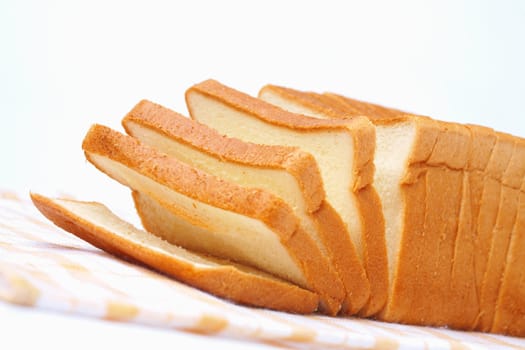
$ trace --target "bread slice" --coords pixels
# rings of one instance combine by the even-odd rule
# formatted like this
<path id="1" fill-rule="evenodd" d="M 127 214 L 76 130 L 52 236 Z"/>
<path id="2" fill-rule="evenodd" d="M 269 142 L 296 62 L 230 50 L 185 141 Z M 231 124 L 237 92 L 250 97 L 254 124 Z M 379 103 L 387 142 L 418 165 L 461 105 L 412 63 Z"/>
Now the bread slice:
<path id="1" fill-rule="evenodd" d="M 496 138 L 492 129 L 474 125 L 466 125 L 470 135 L 470 142 L 466 168 L 463 172 L 463 179 L 461 201 L 458 226 L 455 245 L 451 275 L 449 301 L 453 323 L 450 325 L 460 329 L 471 330 L 475 327 L 479 314 L 480 307 L 479 302 L 479 293 L 476 279 L 475 260 L 477 252 L 477 244 L 475 237 L 484 183 L 484 175 Z"/>
<path id="2" fill-rule="evenodd" d="M 473 266 L 462 264 L 473 260 L 472 244 L 469 240 L 465 225 L 468 227 L 470 216 L 468 212 L 470 190 L 465 176 L 471 142 L 471 134 L 467 127 L 453 123 L 435 122 L 442 130 L 438 137 L 431 156 L 422 167 L 426 168 L 427 194 L 425 211 L 424 240 L 428 239 L 426 249 L 437 252 L 433 259 L 426 260 L 427 263 L 434 264 L 431 275 L 427 276 L 429 280 L 428 286 L 432 291 L 431 295 L 441 302 L 431 303 L 434 307 L 425 310 L 429 312 L 427 319 L 434 325 L 446 325 L 453 328 L 466 329 L 472 326 L 471 314 L 466 317 L 465 310 L 470 311 L 473 304 L 465 297 L 473 295 Z M 461 305 L 457 302 L 461 299 L 466 299 L 466 305 Z"/>
<path id="3" fill-rule="evenodd" d="M 185 283 L 226 299 L 242 304 L 278 310 L 305 314 L 314 312 L 318 304 L 318 298 L 315 294 L 255 269 L 223 260 L 194 253 L 169 243 L 147 232 L 138 229 L 114 215 L 107 207 L 99 203 L 49 198 L 32 192 L 31 197 L 36 207 L 50 220 L 60 227 L 99 248 L 115 256 L 142 263 Z"/>
<path id="4" fill-rule="evenodd" d="M 461 227 L 459 220 L 462 211 L 466 212 L 469 202 L 462 204 L 462 195 L 470 193 L 464 178 L 471 136 L 467 128 L 456 124 L 437 122 L 428 118 L 409 115 L 401 115 L 398 111 L 363 103 L 356 103 L 349 99 L 340 98 L 339 104 L 333 105 L 322 95 L 269 85 L 261 89 L 259 96 L 265 100 L 280 104 L 284 109 L 299 110 L 313 116 L 338 119 L 351 118 L 358 112 L 376 113 L 369 117 L 376 127 L 375 177 L 373 184 L 380 195 L 385 218 L 390 274 L 390 298 L 380 317 L 386 320 L 421 324 L 465 326 L 465 319 L 453 317 L 459 311 L 450 304 L 450 295 L 456 295 L 466 299 L 475 292 L 471 283 L 464 283 L 466 276 L 473 280 L 472 263 L 467 267 L 457 263 L 472 261 L 472 243 L 470 250 L 456 249 L 456 243 L 468 241 L 468 221 Z M 471 319 L 477 314 L 477 307 L 470 311 Z M 351 107 L 345 113 L 343 101 Z"/>
<path id="5" fill-rule="evenodd" d="M 511 282 L 506 281 L 507 272 L 502 276 L 505 266 L 505 260 L 515 259 L 512 255 L 512 249 L 517 249 L 513 237 L 519 224 L 514 219 L 520 217 L 518 205 L 519 189 L 523 176 L 525 158 L 518 146 L 523 140 L 513 136 L 495 132 L 491 129 L 473 125 L 466 125 L 471 135 L 467 169 L 463 171 L 463 179 L 460 211 L 454 251 L 449 294 L 448 310 L 448 325 L 456 328 L 469 329 L 490 330 L 495 307 L 516 318 L 519 312 L 510 313 L 508 306 L 501 306 L 496 299 L 508 301 L 509 289 L 502 286 L 516 285 L 517 281 Z M 341 95 L 306 93 L 284 88 L 269 86 L 270 95 L 277 95 L 280 100 L 292 100 L 295 109 L 299 106 L 313 108 L 316 113 L 322 111 L 332 117 L 342 111 L 348 118 L 358 113 L 367 113 L 366 108 L 371 107 L 368 111 L 371 120 L 378 124 L 385 120 L 395 118 L 399 111 L 346 98 Z M 503 317 L 498 317 L 498 328 L 508 327 Z M 517 145 L 512 152 L 513 141 Z M 502 289 L 497 297 L 500 284 Z M 345 111 L 345 104 L 350 107 Z"/>
<path id="6" fill-rule="evenodd" d="M 512 232 L 504 272 L 499 291 L 491 331 L 497 333 L 501 333 L 521 337 L 525 337 L 525 275 L 524 271 L 525 259 L 525 181 L 523 181 L 520 189 L 516 219 Z"/>
<path id="7" fill-rule="evenodd" d="M 152 102 L 143 100 L 132 109 L 122 121 L 127 133 L 147 144 L 194 167 L 247 188 L 259 188 L 264 189 L 286 201 L 300 220 L 302 229 L 314 240 L 325 257 L 324 266 L 327 274 L 333 274 L 332 270 L 337 271 L 346 291 L 346 299 L 342 309 L 343 313 L 355 313 L 368 301 L 370 288 L 366 275 L 342 221 L 335 211 L 324 199 L 323 183 L 316 163 L 312 155 L 291 147 L 262 145 L 249 143 L 223 136 L 208 127 Z M 143 210 L 139 210 L 143 219 L 147 214 Z M 147 206 L 137 205 L 138 210 Z M 147 225 L 151 220 L 143 220 Z"/>
<path id="8" fill-rule="evenodd" d="M 504 157 L 500 150 L 505 150 L 513 146 L 513 151 L 505 171 L 506 172 L 497 174 L 502 176 L 498 179 L 500 182 L 500 202 L 496 220 L 491 235 L 491 242 L 480 296 L 481 310 L 477 329 L 481 331 L 490 331 L 494 318 L 494 313 L 497 306 L 498 296 L 507 258 L 507 254 L 518 212 L 519 206 L 520 189 L 525 173 L 525 140 L 517 138 L 507 134 L 498 133 L 499 138 L 504 146 L 495 148 L 493 156 L 501 159 Z"/>
<path id="9" fill-rule="evenodd" d="M 492 284 L 499 286 L 499 282 L 495 280 L 496 271 L 492 271 L 493 267 L 491 263 L 492 248 L 495 242 L 497 231 L 510 231 L 514 223 L 516 207 L 508 200 L 511 193 L 503 190 L 502 180 L 506 171 L 509 167 L 514 148 L 514 138 L 508 134 L 496 133 L 496 141 L 485 172 L 484 183 L 477 227 L 475 231 L 477 256 L 476 257 L 476 274 L 480 307 L 480 311 L 476 326 L 477 330 L 489 331 L 493 318 L 493 306 L 489 305 L 490 299 L 495 298 Z M 505 214 L 501 216 L 497 215 L 501 210 Z M 502 232 L 497 236 L 506 234 Z M 502 197 L 504 191 L 506 195 Z"/>
<path id="10" fill-rule="evenodd" d="M 517 138 L 514 153 L 510 161 L 509 169 L 514 169 L 514 175 L 508 171 L 505 173 L 503 184 L 509 188 L 515 190 L 511 192 L 518 191 L 518 198 L 516 204 L 516 218 L 511 232 L 509 245 L 500 287 L 495 307 L 493 322 L 491 328 L 491 332 L 503 333 L 518 336 L 525 336 L 525 275 L 523 272 L 523 266 L 525 266 L 525 256 L 524 252 L 525 242 L 525 178 L 522 177 L 521 185 L 518 180 L 523 170 L 523 162 L 525 159 L 525 140 L 521 138 Z M 515 179 L 512 182 L 508 179 Z"/>
<path id="11" fill-rule="evenodd" d="M 320 169 L 326 193 L 326 200 L 337 212 L 343 220 L 365 268 L 371 289 L 369 302 L 361 310 L 361 315 L 373 315 L 382 308 L 386 299 L 388 277 L 384 236 L 384 228 L 379 201 L 376 192 L 370 185 L 374 172 L 372 159 L 375 145 L 373 126 L 366 118 L 356 118 L 350 121 L 321 120 L 287 112 L 277 107 L 227 87 L 213 80 L 209 80 L 191 87 L 186 93 L 186 101 L 192 118 L 210 126 L 225 135 L 260 144 L 284 145 L 298 147 L 314 156 Z"/>
<path id="12" fill-rule="evenodd" d="M 280 199 L 264 190 L 243 188 L 198 170 L 148 146 L 133 138 L 99 125 L 94 125 L 84 139 L 83 148 L 87 159 L 100 170 L 119 182 L 154 199 L 170 214 L 188 222 L 200 230 L 171 230 L 167 232 L 152 232 L 173 243 L 195 251 L 206 253 L 249 265 L 280 277 L 319 294 L 322 311 L 331 314 L 337 314 L 345 295 L 337 282 L 324 268 L 322 254 L 313 241 L 298 225 L 298 220 L 291 208 Z"/>

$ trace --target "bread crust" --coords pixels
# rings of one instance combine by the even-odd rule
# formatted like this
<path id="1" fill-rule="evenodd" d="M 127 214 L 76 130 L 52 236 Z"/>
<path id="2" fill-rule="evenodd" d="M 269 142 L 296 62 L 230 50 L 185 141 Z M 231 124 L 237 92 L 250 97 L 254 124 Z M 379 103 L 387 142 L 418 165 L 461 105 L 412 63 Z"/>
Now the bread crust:
<path id="1" fill-rule="evenodd" d="M 98 225 L 87 217 L 80 216 L 70 211 L 52 199 L 41 195 L 32 193 L 31 198 L 35 206 L 50 220 L 58 226 L 97 247 L 115 256 L 143 264 L 178 280 L 205 291 L 240 304 L 248 305 L 295 313 L 307 314 L 315 311 L 318 304 L 318 297 L 313 293 L 272 277 L 249 273 L 227 263 L 223 265 L 210 267 L 201 267 L 192 264 L 173 255 L 165 254 L 122 237 Z M 100 203 L 83 203 L 103 207 Z M 106 207 L 108 217 L 112 215 Z"/>
<path id="2" fill-rule="evenodd" d="M 462 198 L 465 183 L 463 170 L 468 159 L 470 135 L 466 128 L 453 124 L 434 121 L 416 116 L 410 118 L 417 124 L 416 138 L 409 161 L 407 175 L 401 185 L 404 193 L 405 205 L 404 227 L 397 259 L 398 265 L 394 277 L 394 284 L 390 297 L 390 303 L 381 315 L 385 320 L 416 324 L 442 326 L 447 325 L 458 328 L 465 326 L 462 316 L 456 319 L 452 316 L 458 312 L 450 301 L 451 295 L 469 295 L 468 284 L 462 283 L 465 271 L 458 271 L 458 265 L 454 262 L 468 260 L 469 251 L 463 250 L 456 250 Z M 425 202 L 424 209 L 411 207 L 420 205 Z"/>
<path id="3" fill-rule="evenodd" d="M 123 126 L 131 136 L 137 136 L 133 129 L 131 122 L 151 130 L 173 141 L 189 146 L 198 151 L 209 155 L 221 161 L 234 163 L 264 169 L 280 169 L 292 174 L 301 188 L 311 219 L 313 220 L 322 243 L 326 248 L 330 262 L 338 273 L 345 287 L 347 296 L 341 312 L 355 314 L 365 303 L 369 299 L 370 287 L 366 274 L 358 257 L 352 242 L 346 233 L 345 226 L 335 211 L 324 199 L 324 191 L 320 172 L 313 156 L 295 147 L 276 146 L 255 144 L 220 135 L 215 130 L 150 101 L 143 100 L 132 109 L 123 120 Z"/>
<path id="4" fill-rule="evenodd" d="M 348 118 L 358 113 L 371 113 L 371 120 L 378 125 L 392 124 L 396 122 L 411 122 L 417 125 L 417 135 L 403 184 L 410 186 L 422 180 L 425 185 L 419 185 L 419 195 L 405 189 L 405 199 L 417 204 L 417 198 L 432 202 L 424 212 L 417 213 L 416 218 L 408 214 L 405 220 L 413 220 L 406 227 L 418 227 L 416 231 L 406 230 L 404 235 L 417 234 L 419 229 L 427 233 L 420 239 L 404 237 L 398 259 L 401 264 L 396 271 L 394 281 L 399 286 L 393 286 L 391 300 L 381 315 L 384 319 L 401 320 L 440 325 L 447 324 L 456 328 L 471 329 L 479 309 L 475 285 L 474 266 L 474 243 L 471 236 L 473 215 L 472 209 L 468 168 L 483 168 L 488 159 L 482 159 L 491 146 L 490 139 L 474 145 L 472 139 L 472 131 L 466 127 L 455 123 L 438 122 L 425 117 L 399 114 L 400 112 L 362 103 L 333 94 L 325 94 L 325 99 L 314 93 L 305 93 L 290 89 L 266 85 L 263 90 L 269 89 L 299 105 L 313 109 L 316 114 L 323 113 L 332 118 Z M 419 307 L 410 303 L 404 305 L 398 300 L 415 301 L 421 302 L 425 298 L 429 303 Z M 436 284 L 436 288 L 413 282 L 412 279 Z M 423 216 L 424 224 L 420 227 L 416 224 Z M 479 211 L 476 199 L 473 210 Z M 418 265 L 418 270 L 411 269 L 413 264 Z M 449 286 L 445 292 L 440 286 Z M 436 294 L 426 292 L 427 287 Z M 437 237 L 427 232 L 439 233 Z M 412 245 L 404 249 L 408 241 Z M 409 285 L 409 289 L 399 287 Z M 435 228 L 444 223 L 440 229 Z M 479 198 L 478 189 L 475 194 Z"/>
<path id="5" fill-rule="evenodd" d="M 235 109 L 242 111 L 255 117 L 273 124 L 287 127 L 299 131 L 307 132 L 317 129 L 327 130 L 340 129 L 345 129 L 352 125 L 367 124 L 369 123 L 366 117 L 355 118 L 351 121 L 339 120 L 323 120 L 293 113 L 288 112 L 280 108 L 228 87 L 210 79 L 192 86 L 186 92 L 186 102 L 192 116 L 191 104 L 188 100 L 188 96 L 193 92 L 197 92 L 213 99 L 226 102 Z"/>
<path id="6" fill-rule="evenodd" d="M 525 275 L 523 272 L 523 266 L 525 266 L 525 252 L 523 248 L 525 245 L 525 192 L 522 186 L 519 196 L 516 220 L 512 231 L 505 268 L 497 300 L 491 331 L 497 333 L 501 333 L 521 337 L 525 337 Z"/>
<path id="7" fill-rule="evenodd" d="M 170 188 L 191 198 L 222 209 L 235 212 L 262 221 L 281 235 L 282 239 L 288 239 L 295 231 L 298 225 L 298 221 L 288 206 L 280 199 L 264 191 L 256 189 L 247 190 L 182 163 L 171 157 L 143 144 L 134 138 L 121 134 L 107 127 L 95 124 L 91 127 L 83 141 L 82 147 L 88 160 L 93 163 L 89 154 L 93 153 L 105 156 L 141 173 Z"/>
<path id="8" fill-rule="evenodd" d="M 525 144 L 524 140 L 506 134 L 505 139 L 511 138 L 514 142 L 513 152 L 506 169 L 501 178 L 501 183 L 500 202 L 497 217 L 493 231 L 491 235 L 491 242 L 484 279 L 480 296 L 481 308 L 478 329 L 484 331 L 490 331 L 494 320 L 495 310 L 497 307 L 499 290 L 503 279 L 505 278 L 504 271 L 508 255 L 513 229 L 515 225 L 519 208 L 520 186 L 523 181 L 525 173 Z"/>
<path id="9" fill-rule="evenodd" d="M 507 206 L 511 203 L 504 201 L 502 181 L 503 176 L 510 163 L 514 147 L 514 140 L 510 135 L 498 132 L 495 132 L 496 138 L 495 144 L 484 174 L 484 184 L 481 199 L 480 210 L 478 216 L 478 224 L 475 231 L 476 253 L 475 265 L 476 277 L 480 307 L 479 313 L 475 328 L 477 330 L 489 330 L 493 318 L 492 307 L 487 304 L 489 297 L 487 293 L 492 287 L 488 285 L 494 283 L 500 283 L 493 280 L 493 274 L 490 262 L 491 251 L 493 246 L 494 235 L 498 222 L 498 212 L 501 210 L 508 212 L 514 222 L 515 214 L 512 209 Z M 504 229 L 500 222 L 500 230 Z M 506 227 L 510 223 L 505 223 Z"/>
<path id="10" fill-rule="evenodd" d="M 289 89 L 276 87 L 279 93 L 309 106 L 317 106 L 316 112 L 323 111 L 335 118 L 350 117 L 360 114 L 367 115 L 377 126 L 409 121 L 430 125 L 429 130 L 442 128 L 446 131 L 437 138 L 418 131 L 418 137 L 403 184 L 408 207 L 424 200 L 433 202 L 424 214 L 411 207 L 406 216 L 416 216 L 406 224 L 404 241 L 401 245 L 402 250 L 407 247 L 411 232 L 426 232 L 435 225 L 422 226 L 416 218 L 440 212 L 446 222 L 452 217 L 457 230 L 448 230 L 454 239 L 445 245 L 440 242 L 435 248 L 441 252 L 435 255 L 440 266 L 445 260 L 452 259 L 450 275 L 441 282 L 449 285 L 445 306 L 438 308 L 434 306 L 444 303 L 440 295 L 423 295 L 431 300 L 431 308 L 423 307 L 414 312 L 414 306 L 405 301 L 419 300 L 423 294 L 416 295 L 417 283 L 400 282 L 401 288 L 394 287 L 389 313 L 388 306 L 380 316 L 388 319 L 413 323 L 434 324 L 445 324 L 453 328 L 523 334 L 523 321 L 525 313 L 525 294 L 519 294 L 521 274 L 516 272 L 516 263 L 524 254 L 516 252 L 524 240 L 519 230 L 523 224 L 523 206 L 521 202 L 524 188 L 525 158 L 524 139 L 498 132 L 486 127 L 433 121 L 426 117 L 403 115 L 398 111 L 349 99 L 339 95 L 327 93 L 321 95 L 309 92 L 304 93 Z M 404 276 L 418 273 L 411 269 L 423 252 L 411 249 L 408 257 L 400 250 L 397 275 Z M 432 250 L 432 244 L 436 245 L 436 240 L 421 244 Z M 464 127 L 466 127 L 471 138 L 466 137 Z M 422 181 L 414 189 L 407 188 Z M 446 252 L 438 248 L 448 246 Z M 458 136 L 465 141 L 457 143 Z M 436 313 L 442 313 L 439 317 L 431 315 Z M 452 195 L 449 188 L 456 188 Z M 419 244 L 414 238 L 414 244 Z"/>
<path id="11" fill-rule="evenodd" d="M 389 119 L 394 118 L 398 115 L 407 114 L 407 112 L 367 102 L 349 98 L 344 96 L 339 95 L 327 92 L 322 94 L 322 96 L 326 96 L 336 103 L 341 103 L 345 104 L 350 111 L 357 110 L 371 119 L 383 119 L 381 118 Z"/>
<path id="12" fill-rule="evenodd" d="M 163 135 L 168 138 L 191 147 L 196 150 L 226 161 L 253 167 L 285 170 L 294 176 L 303 191 L 309 212 L 315 212 L 320 206 L 325 194 L 320 174 L 314 159 L 310 154 L 301 151 L 295 147 L 278 146 L 255 144 L 220 135 L 217 131 L 155 103 L 143 99 L 123 118 L 122 125 L 128 134 L 135 136 L 130 127 L 130 123 L 134 123 Z"/>
<path id="13" fill-rule="evenodd" d="M 361 169 L 361 176 L 358 176 L 353 190 L 357 203 L 360 216 L 364 246 L 364 264 L 371 287 L 371 296 L 368 302 L 359 313 L 363 316 L 372 316 L 381 310 L 385 304 L 388 293 L 388 268 L 386 258 L 386 251 L 384 219 L 382 213 L 380 199 L 373 185 L 373 181 L 375 169 L 373 160 L 375 149 L 375 129 L 361 127 L 352 129 L 355 135 L 355 148 L 357 152 L 353 168 Z M 288 88 L 267 85 L 259 91 L 259 96 L 271 91 L 310 110 L 313 114 L 333 120 L 362 120 L 363 118 L 344 111 L 339 107 L 328 106 L 328 101 L 321 96 L 313 93 L 304 93 Z M 381 273 L 373 273 L 377 270 Z M 373 144 L 370 140 L 374 140 Z"/>
<path id="14" fill-rule="evenodd" d="M 343 286 L 332 271 L 323 264 L 323 256 L 313 240 L 299 227 L 298 220 L 289 206 L 282 200 L 266 191 L 255 189 L 246 189 L 215 177 L 185 164 L 154 149 L 129 136 L 124 135 L 100 125 L 94 125 L 84 139 L 83 146 L 87 159 L 108 175 L 113 176 L 93 159 L 92 154 L 103 156 L 119 163 L 137 172 L 170 189 L 209 205 L 259 220 L 273 231 L 307 279 L 309 288 L 320 294 L 321 311 L 331 315 L 337 314 L 344 298 Z M 181 212 L 176 205 L 157 197 L 153 197 L 174 215 Z M 296 243 L 300 240 L 301 244 Z"/>
<path id="15" fill-rule="evenodd" d="M 191 93 L 199 94 L 219 102 L 234 110 L 242 112 L 255 118 L 273 125 L 282 126 L 292 130 L 307 133 L 317 130 L 331 130 L 349 133 L 354 141 L 356 150 L 353 167 L 358 172 L 354 175 L 355 181 L 350 190 L 357 193 L 362 190 L 366 192 L 369 185 L 373 178 L 373 155 L 375 147 L 375 141 L 373 128 L 367 118 L 358 117 L 351 120 L 338 120 L 334 119 L 324 120 L 291 113 L 260 100 L 225 86 L 213 80 L 207 80 L 188 89 L 186 93 L 186 99 L 190 115 L 195 116 L 191 101 Z M 379 251 L 364 255 L 369 259 L 363 262 L 371 288 L 370 295 L 373 300 L 365 305 L 363 312 L 367 315 L 373 315 L 381 309 L 386 299 L 386 290 L 385 286 L 388 282 L 388 272 L 386 258 L 386 248 L 383 231 L 385 227 L 380 227 L 381 231 L 369 232 L 370 229 L 378 230 L 377 224 L 372 227 L 363 229 L 362 241 L 373 237 L 377 238 L 378 242 L 363 242 L 364 250 L 377 248 Z M 361 208 L 374 211 L 379 218 L 381 216 L 379 202 L 372 200 L 370 202 L 361 204 Z M 359 220 L 363 220 L 362 212 Z"/>
<path id="16" fill-rule="evenodd" d="M 495 304 L 494 315 L 493 321 L 491 327 L 491 332 L 504 333 L 516 336 L 525 336 L 525 280 L 523 273 L 523 266 L 525 266 L 525 255 L 523 251 L 525 244 L 525 175 L 523 170 L 525 159 L 525 139 L 521 138 L 517 138 L 513 156 L 510 162 L 511 164 L 504 175 L 503 184 L 512 190 L 513 195 L 518 194 L 518 198 L 516 202 L 516 217 L 510 233 L 506 259 L 503 268 L 503 273 L 501 279 L 501 283 Z M 521 183 L 518 182 L 521 176 Z"/>

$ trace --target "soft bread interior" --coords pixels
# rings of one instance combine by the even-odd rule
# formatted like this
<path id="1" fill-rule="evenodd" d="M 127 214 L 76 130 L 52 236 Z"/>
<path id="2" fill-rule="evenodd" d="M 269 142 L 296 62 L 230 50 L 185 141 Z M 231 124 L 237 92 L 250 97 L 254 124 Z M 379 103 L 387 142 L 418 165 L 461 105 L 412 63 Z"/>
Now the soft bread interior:
<path id="1" fill-rule="evenodd" d="M 169 138 L 150 128 L 142 126 L 130 120 L 126 125 L 129 133 L 143 142 L 190 165 L 221 178 L 246 187 L 253 187 L 265 189 L 283 199 L 288 203 L 300 220 L 301 224 L 305 230 L 316 242 L 322 251 L 326 250 L 316 231 L 315 224 L 308 212 L 309 210 L 304 195 L 295 178 L 290 173 L 283 169 L 275 169 L 243 164 L 239 162 L 228 161 L 224 156 L 213 156 L 187 144 Z"/>
<path id="2" fill-rule="evenodd" d="M 260 92 L 259 97 L 261 99 L 276 106 L 280 106 L 288 111 L 293 113 L 315 117 L 321 119 L 328 119 L 326 115 L 322 113 L 319 113 L 299 103 L 295 102 L 290 99 L 285 98 L 278 94 L 266 89 L 262 89 Z"/>
<path id="3" fill-rule="evenodd" d="M 374 157 L 375 172 L 373 184 L 381 200 L 385 224 L 385 237 L 387 248 L 389 271 L 389 282 L 393 281 L 401 237 L 403 231 L 404 207 L 401 184 L 407 169 L 409 156 L 412 149 L 416 133 L 414 124 L 409 122 L 386 125 L 376 125 L 376 145 Z M 260 97 L 264 100 L 292 112 L 300 113 L 318 118 L 327 119 L 327 116 L 292 100 L 284 97 L 277 93 L 273 93 L 270 89 L 261 89 Z M 339 188 L 333 183 L 334 188 Z"/>
<path id="4" fill-rule="evenodd" d="M 118 162 L 94 153 L 86 152 L 89 159 L 92 163 L 111 177 L 134 190 L 145 193 L 161 203 L 177 216 L 192 224 L 181 227 L 185 229 L 165 231 L 162 238 L 173 244 L 180 245 L 196 251 L 210 254 L 250 265 L 271 273 L 302 286 L 307 287 L 304 275 L 295 261 L 283 246 L 275 233 L 261 221 L 233 212 L 212 206 L 189 197 L 173 190 L 157 182 Z"/>
<path id="5" fill-rule="evenodd" d="M 404 201 L 401 185 L 408 165 L 408 161 L 413 145 L 416 132 L 414 124 L 409 122 L 385 126 L 376 126 L 376 147 L 375 151 L 374 162 L 376 169 L 374 176 L 374 186 L 381 200 L 385 224 L 385 235 L 387 247 L 388 260 L 390 275 L 390 282 L 392 282 L 397 264 L 397 257 L 400 247 L 401 236 L 403 231 L 404 213 Z"/>
<path id="6" fill-rule="evenodd" d="M 84 202 L 61 199 L 53 199 L 56 203 L 75 215 L 90 222 L 106 231 L 110 232 L 114 235 L 124 238 L 134 243 L 163 254 L 174 256 L 178 259 L 186 262 L 200 268 L 206 268 L 219 266 L 225 262 L 217 259 L 190 252 L 185 249 L 170 243 L 161 238 L 139 229 L 117 217 L 108 208 L 101 204 L 90 202 Z"/>
<path id="7" fill-rule="evenodd" d="M 187 101 L 193 118 L 215 129 L 222 134 L 251 142 L 263 144 L 295 146 L 313 155 L 317 162 L 325 185 L 326 199 L 332 205 L 348 228 L 358 254 L 362 260 L 363 257 L 362 232 L 357 205 L 355 198 L 351 195 L 355 177 L 352 170 L 354 149 L 353 141 L 349 133 L 330 130 L 320 130 L 303 132 L 267 123 L 247 114 L 233 109 L 213 99 L 198 93 L 190 91 L 187 95 Z"/>
<path id="8" fill-rule="evenodd" d="M 142 230 L 136 228 L 116 216 L 104 205 L 96 202 L 84 202 L 49 198 L 38 194 L 31 193 L 31 199 L 40 212 L 56 225 L 95 246 L 109 253 L 132 261 L 139 262 L 190 285 L 238 303 L 297 313 L 310 313 L 316 310 L 319 302 L 317 295 L 258 270 L 217 258 L 204 256 L 170 244 L 162 239 Z"/>

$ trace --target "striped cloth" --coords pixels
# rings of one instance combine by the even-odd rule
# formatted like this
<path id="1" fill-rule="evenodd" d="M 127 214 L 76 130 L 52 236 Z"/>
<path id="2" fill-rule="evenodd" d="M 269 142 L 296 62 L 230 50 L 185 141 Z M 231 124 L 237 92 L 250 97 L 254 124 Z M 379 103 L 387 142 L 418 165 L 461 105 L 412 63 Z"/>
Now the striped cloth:
<path id="1" fill-rule="evenodd" d="M 316 315 L 302 316 L 239 306 L 197 290 L 147 269 L 115 258 L 56 227 L 42 216 L 33 206 L 28 197 L 0 190 L 0 301 L 61 312 L 123 322 L 131 322 L 206 334 L 212 337 L 228 336 L 287 348 L 340 348 L 381 349 L 385 348 L 414 349 L 514 349 L 525 348 L 525 339 L 486 334 L 453 331 L 445 329 L 409 326 L 352 318 L 333 318 Z"/>

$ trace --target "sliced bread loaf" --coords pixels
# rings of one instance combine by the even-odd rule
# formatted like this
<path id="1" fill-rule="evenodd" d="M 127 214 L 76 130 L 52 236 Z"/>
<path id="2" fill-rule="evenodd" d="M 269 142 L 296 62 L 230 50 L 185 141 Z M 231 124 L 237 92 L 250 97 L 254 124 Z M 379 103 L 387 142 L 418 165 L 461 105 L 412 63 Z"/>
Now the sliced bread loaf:
<path id="1" fill-rule="evenodd" d="M 319 294 L 322 311 L 332 315 L 337 313 L 345 296 L 336 276 L 330 274 L 322 263 L 323 256 L 313 240 L 299 226 L 299 220 L 285 202 L 264 190 L 243 188 L 203 172 L 140 142 L 136 139 L 122 134 L 100 125 L 94 125 L 84 139 L 83 148 L 87 159 L 100 170 L 121 183 L 152 198 L 165 211 L 162 215 L 171 215 L 190 224 L 187 230 L 150 231 L 173 243 L 198 252 L 206 253 L 249 265 L 268 272 Z M 145 224 L 146 230 L 154 226 Z"/>
<path id="2" fill-rule="evenodd" d="M 259 188 L 267 190 L 287 202 L 300 220 L 300 226 L 316 243 L 325 256 L 323 264 L 327 274 L 332 274 L 331 270 L 335 270 L 340 276 L 346 291 L 346 299 L 342 309 L 342 313 L 355 313 L 367 302 L 370 292 L 369 282 L 350 238 L 342 221 L 334 210 L 324 199 L 323 183 L 314 158 L 309 154 L 291 147 L 262 145 L 250 143 L 220 135 L 215 130 L 152 102 L 144 100 L 135 106 L 123 120 L 123 126 L 130 135 L 153 147 L 194 167 L 247 188 Z M 147 205 L 137 205 L 142 217 L 148 215 L 143 208 Z M 147 224 L 153 220 L 144 220 Z"/>
<path id="3" fill-rule="evenodd" d="M 136 228 L 116 216 L 106 207 L 99 203 L 50 198 L 34 193 L 30 195 L 34 204 L 46 217 L 58 226 L 101 249 L 116 256 L 141 263 L 190 285 L 237 303 L 296 313 L 310 313 L 316 310 L 318 303 L 317 295 L 294 285 L 252 268 L 216 258 L 194 253 L 169 243 L 156 236 Z"/>
<path id="4" fill-rule="evenodd" d="M 472 263 L 467 267 L 458 264 L 458 261 L 472 261 L 472 250 L 456 249 L 456 243 L 468 240 L 466 229 L 458 231 L 461 210 L 466 211 L 465 205 L 461 206 L 463 193 L 468 193 L 464 176 L 471 137 L 467 128 L 456 124 L 435 122 L 429 118 L 400 114 L 396 111 L 382 107 L 360 103 L 334 95 L 319 95 L 273 86 L 267 86 L 260 90 L 259 96 L 286 109 L 299 110 L 312 116 L 341 119 L 354 117 L 357 112 L 376 113 L 370 119 L 376 126 L 376 151 L 374 159 L 376 170 L 373 184 L 380 196 L 384 213 L 390 272 L 390 288 L 389 301 L 381 316 L 385 320 L 413 323 L 444 325 L 456 322 L 453 326 L 464 327 L 465 323 L 461 317 L 455 322 L 453 315 L 458 312 L 449 303 L 450 295 L 460 295 L 466 298 L 474 292 L 469 283 L 463 283 L 466 276 L 472 278 Z M 324 96 L 338 97 L 340 103 L 331 105 Z M 345 114 L 343 100 L 349 107 Z M 478 309 L 474 308 L 470 315 L 475 315 Z"/>
<path id="5" fill-rule="evenodd" d="M 326 200 L 337 212 L 344 222 L 367 274 L 371 289 L 370 298 L 361 311 L 362 315 L 373 315 L 382 308 L 386 299 L 388 276 L 386 261 L 386 250 L 384 236 L 384 225 L 378 196 L 371 184 L 374 172 L 372 157 L 374 153 L 375 143 L 373 125 L 365 118 L 356 118 L 350 121 L 322 120 L 291 113 L 267 103 L 227 87 L 213 80 L 209 80 L 191 87 L 186 93 L 186 101 L 192 118 L 210 126 L 225 135 L 260 144 L 295 146 L 311 154 L 316 160 L 320 170 L 326 194 Z"/>

